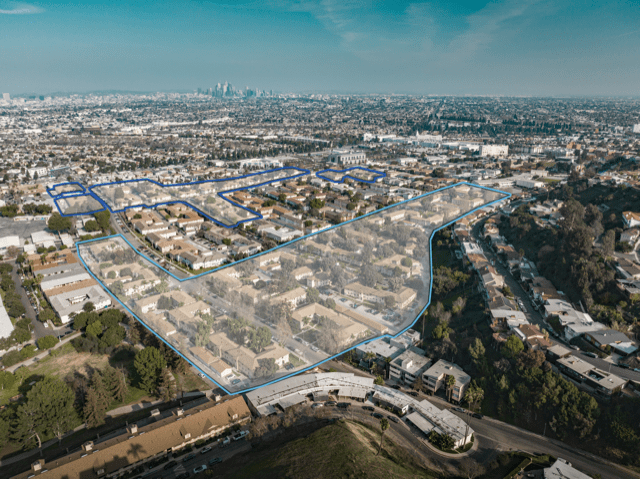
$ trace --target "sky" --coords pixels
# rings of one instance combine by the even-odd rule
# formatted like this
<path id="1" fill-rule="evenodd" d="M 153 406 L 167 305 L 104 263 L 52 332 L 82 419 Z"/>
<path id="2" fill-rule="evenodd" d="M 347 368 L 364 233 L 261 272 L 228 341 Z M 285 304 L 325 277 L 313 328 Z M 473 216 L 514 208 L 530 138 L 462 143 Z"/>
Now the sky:
<path id="1" fill-rule="evenodd" d="M 466 95 L 522 95 L 529 96 L 584 95 L 640 95 L 640 9 L 637 0 L 508 0 L 504 1 L 304 0 L 190 0 L 122 2 L 118 0 L 98 1 L 18 3 L 0 0 L 0 91 L 15 94 L 114 90 L 137 91 L 190 91 L 228 81 L 236 86 L 288 92 Z"/>

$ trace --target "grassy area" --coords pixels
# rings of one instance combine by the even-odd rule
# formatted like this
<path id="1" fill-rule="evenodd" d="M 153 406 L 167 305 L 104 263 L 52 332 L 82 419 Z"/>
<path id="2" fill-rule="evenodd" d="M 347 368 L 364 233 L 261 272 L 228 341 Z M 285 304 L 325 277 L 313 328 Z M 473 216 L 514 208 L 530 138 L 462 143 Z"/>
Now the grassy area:
<path id="1" fill-rule="evenodd" d="M 87 353 L 77 353 L 71 344 L 67 343 L 54 351 L 54 355 L 49 355 L 32 365 L 19 368 L 14 372 L 17 380 L 12 387 L 0 391 L 0 405 L 8 404 L 10 398 L 21 392 L 21 386 L 24 382 L 28 383 L 41 377 L 48 375 L 53 375 L 63 377 L 70 373 L 79 372 L 77 373 L 88 375 L 91 370 L 104 368 L 108 362 L 108 355 L 98 355 Z"/>
<path id="2" fill-rule="evenodd" d="M 292 354 L 289 354 L 289 361 L 294 367 L 298 367 L 303 365 L 306 363 L 300 359 L 296 356 Z"/>
<path id="3" fill-rule="evenodd" d="M 555 184 L 560 182 L 561 181 L 557 179 L 547 178 L 543 178 L 542 182 L 550 184 Z"/>
<path id="4" fill-rule="evenodd" d="M 367 477 L 368 479 L 411 478 L 428 478 L 436 476 L 416 463 L 408 452 L 386 439 L 381 455 L 377 455 L 380 434 L 363 425 L 349 421 L 341 420 L 317 430 L 305 438 L 293 440 L 275 449 L 271 448 L 261 451 L 257 454 L 244 455 L 233 461 L 218 477 L 243 478 L 279 479 L 285 477 L 294 477 L 298 479 Z"/>

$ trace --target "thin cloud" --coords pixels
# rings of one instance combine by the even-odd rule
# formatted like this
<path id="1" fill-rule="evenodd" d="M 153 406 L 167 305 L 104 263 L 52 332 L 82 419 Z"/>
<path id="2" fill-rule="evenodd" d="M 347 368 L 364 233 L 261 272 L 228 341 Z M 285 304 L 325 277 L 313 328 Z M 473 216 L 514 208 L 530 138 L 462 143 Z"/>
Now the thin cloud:
<path id="1" fill-rule="evenodd" d="M 16 4 L 10 9 L 0 9 L 0 14 L 11 15 L 23 15 L 36 14 L 45 11 L 41 8 L 33 5 L 25 4 Z"/>

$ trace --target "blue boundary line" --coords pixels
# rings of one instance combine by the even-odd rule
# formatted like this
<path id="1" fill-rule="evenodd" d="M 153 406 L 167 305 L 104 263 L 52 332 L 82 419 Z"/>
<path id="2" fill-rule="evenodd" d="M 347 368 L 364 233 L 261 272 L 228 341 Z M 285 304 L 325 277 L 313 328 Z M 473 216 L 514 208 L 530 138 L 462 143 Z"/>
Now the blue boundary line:
<path id="1" fill-rule="evenodd" d="M 100 209 L 87 212 L 63 214 L 61 209 L 57 202 L 60 200 L 64 200 L 69 198 L 84 197 L 90 198 L 95 200 L 96 199 L 93 195 L 81 193 L 81 194 L 70 195 L 62 196 L 64 195 L 59 195 L 53 198 L 54 203 L 59 212 L 61 212 L 61 216 L 66 217 L 80 216 L 85 215 L 89 215 L 104 211 L 106 209 L 103 207 Z"/>
<path id="2" fill-rule="evenodd" d="M 47 187 L 46 192 L 53 198 L 65 195 L 71 193 L 86 193 L 86 188 L 82 184 L 78 182 L 72 181 L 73 182 L 68 182 L 56 184 L 51 187 L 52 188 Z M 56 194 L 51 193 L 58 187 L 61 186 L 66 186 L 69 185 L 78 185 L 81 189 L 79 190 L 64 192 Z"/>
<path id="3" fill-rule="evenodd" d="M 121 213 L 129 209 L 142 208 L 155 208 L 175 204 L 182 204 L 197 212 L 201 215 L 220 226 L 230 229 L 238 226 L 243 223 L 264 218 L 261 214 L 235 202 L 222 195 L 239 191 L 243 191 L 265 186 L 272 183 L 283 181 L 289 181 L 304 176 L 310 175 L 311 171 L 306 169 L 288 166 L 252 173 L 237 177 L 198 181 L 165 185 L 150 179 L 136 179 L 119 181 L 99 184 L 91 186 L 85 191 L 102 205 L 103 209 L 90 212 L 67 214 L 63 213 L 55 200 L 54 203 L 62 217 L 79 216 L 93 214 L 106 209 L 112 213 Z M 253 217 L 238 221 L 234 224 L 229 225 L 219 221 L 189 202 L 181 200 L 175 200 L 148 205 L 144 203 L 114 210 L 93 190 L 100 187 L 130 183 L 137 182 L 150 182 L 162 188 L 179 187 L 207 183 L 227 182 L 283 170 L 293 170 L 301 172 L 295 175 L 270 180 L 257 184 L 231 189 L 216 193 L 221 199 L 252 214 Z M 53 185 L 52 190 L 59 186 L 69 184 L 69 183 Z M 51 196 L 55 199 L 63 195 Z M 84 196 L 82 195 L 69 195 L 72 196 Z"/>
<path id="4" fill-rule="evenodd" d="M 306 235 L 258 254 L 188 278 L 179 278 L 140 252 L 121 234 L 87 240 L 75 243 L 79 259 L 90 274 L 116 301 L 160 340 L 168 346 L 225 392 L 230 395 L 241 394 L 284 380 L 314 368 L 360 346 L 385 337 L 392 338 L 397 337 L 413 327 L 431 304 L 433 277 L 432 242 L 433 238 L 437 232 L 453 224 L 463 218 L 477 211 L 509 199 L 512 195 L 507 192 L 483 186 L 471 184 L 466 182 L 459 182 L 389 206 L 380 209 L 324 230 Z M 380 213 L 384 211 L 446 190 L 461 185 L 465 185 L 505 195 L 505 196 L 473 209 L 440 226 L 433 231 L 429 239 L 429 254 L 430 276 L 428 299 L 426 304 L 410 325 L 393 335 L 389 334 L 384 334 L 367 339 L 306 368 L 294 372 L 257 386 L 233 392 L 228 390 L 195 364 L 158 334 L 155 330 L 151 328 L 113 294 L 93 272 L 87 265 L 82 257 L 81 250 L 78 245 L 87 244 L 119 237 L 123 239 L 132 249 L 135 253 L 180 282 L 192 280 L 261 256 L 272 252 L 285 246 L 289 246 L 297 242 L 319 234 Z"/>
<path id="5" fill-rule="evenodd" d="M 355 166 L 343 170 L 327 169 L 316 172 L 316 177 L 328 181 L 338 184 L 343 183 L 347 178 L 358 182 L 362 182 L 370 184 L 374 184 L 378 180 L 387 176 L 385 172 L 382 172 L 359 166 Z M 358 170 L 367 171 L 373 173 L 377 175 L 373 180 L 368 180 L 360 178 L 355 177 L 348 174 L 343 175 L 342 180 L 334 180 L 323 175 L 323 173 L 331 172 L 336 173 L 346 173 L 354 170 Z"/>

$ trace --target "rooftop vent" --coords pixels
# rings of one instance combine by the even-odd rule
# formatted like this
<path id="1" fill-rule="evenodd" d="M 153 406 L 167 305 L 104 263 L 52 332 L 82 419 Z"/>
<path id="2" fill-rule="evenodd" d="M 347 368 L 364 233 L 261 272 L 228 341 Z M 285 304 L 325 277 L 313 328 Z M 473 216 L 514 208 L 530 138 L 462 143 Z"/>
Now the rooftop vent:
<path id="1" fill-rule="evenodd" d="M 83 451 L 87 452 L 92 450 L 94 445 L 95 444 L 91 441 L 86 441 L 82 446 Z"/>
<path id="2" fill-rule="evenodd" d="M 45 463 L 45 461 L 44 459 L 40 459 L 32 463 L 31 468 L 33 472 L 41 471 Z"/>
<path id="3" fill-rule="evenodd" d="M 136 423 L 132 424 L 127 427 L 127 431 L 131 434 L 136 434 L 138 431 L 138 427 Z"/>

